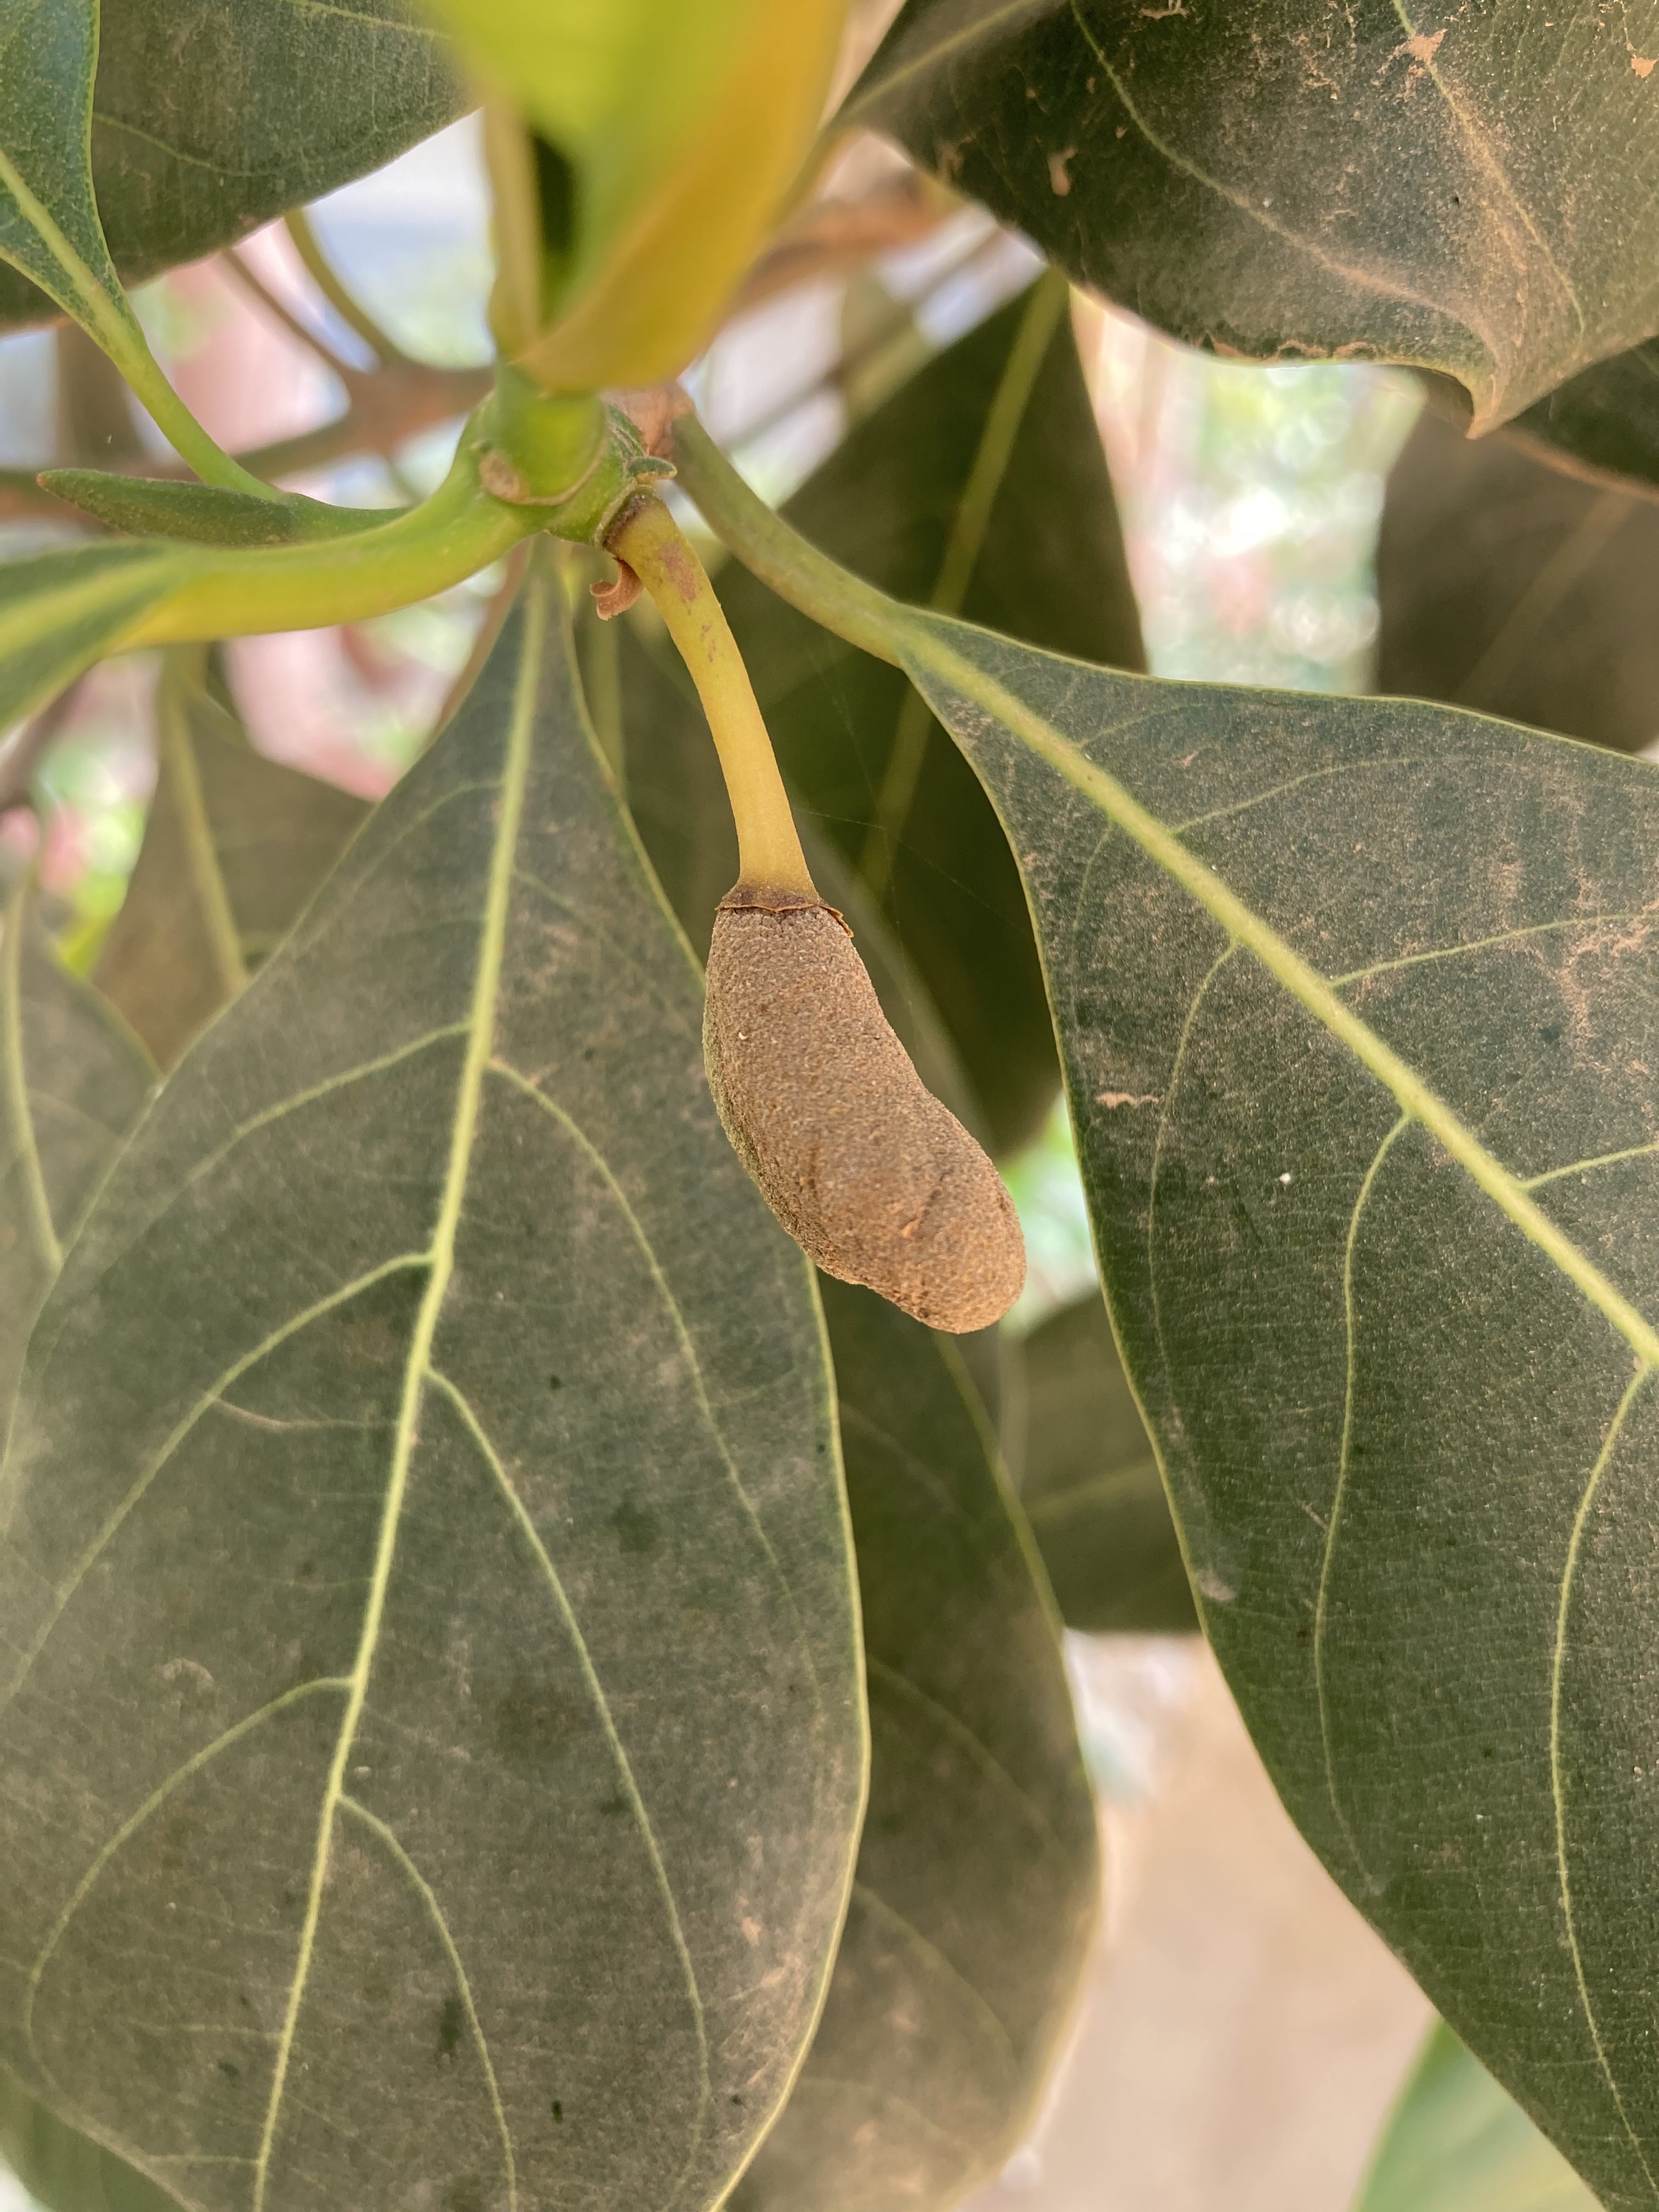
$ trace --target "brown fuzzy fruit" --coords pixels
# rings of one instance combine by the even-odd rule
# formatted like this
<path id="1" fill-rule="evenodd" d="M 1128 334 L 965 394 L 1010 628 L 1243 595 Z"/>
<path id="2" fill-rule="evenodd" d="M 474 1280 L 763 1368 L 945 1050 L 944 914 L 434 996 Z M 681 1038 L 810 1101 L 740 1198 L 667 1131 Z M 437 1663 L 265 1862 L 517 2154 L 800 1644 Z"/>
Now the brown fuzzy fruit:
<path id="1" fill-rule="evenodd" d="M 1017 1213 L 990 1160 L 951 1114 L 927 1090 L 883 1015 L 866 969 L 839 915 L 819 902 L 740 884 L 718 909 L 708 969 L 703 1048 L 713 1094 L 730 1139 L 781 1224 L 826 1273 L 871 1288 L 931 1327 L 960 1334 L 988 1326 L 1009 1309 L 1024 1285 L 1026 1259 Z"/>

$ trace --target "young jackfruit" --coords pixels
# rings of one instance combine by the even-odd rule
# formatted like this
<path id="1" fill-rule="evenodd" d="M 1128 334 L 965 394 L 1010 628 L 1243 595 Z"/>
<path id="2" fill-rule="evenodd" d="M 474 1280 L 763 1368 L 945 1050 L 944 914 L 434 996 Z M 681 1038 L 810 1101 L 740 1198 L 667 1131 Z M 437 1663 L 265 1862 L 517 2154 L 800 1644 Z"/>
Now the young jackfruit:
<path id="1" fill-rule="evenodd" d="M 955 1117 L 927 1090 L 884 1018 L 847 927 L 832 908 L 798 894 L 738 884 L 718 909 L 708 969 L 703 1048 L 712 1091 L 726 1133 L 781 1224 L 826 1273 L 872 1289 L 931 1327 L 961 1334 L 997 1321 L 1019 1295 L 1026 1273 L 1023 1239 L 1016 1212 L 991 1162 Z"/>

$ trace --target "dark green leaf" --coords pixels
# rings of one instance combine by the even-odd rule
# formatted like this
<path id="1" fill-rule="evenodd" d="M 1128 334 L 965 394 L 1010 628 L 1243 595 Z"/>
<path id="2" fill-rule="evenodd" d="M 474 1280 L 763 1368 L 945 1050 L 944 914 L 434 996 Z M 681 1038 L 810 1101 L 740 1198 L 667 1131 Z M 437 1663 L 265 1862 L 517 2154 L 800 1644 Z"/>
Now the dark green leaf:
<path id="1" fill-rule="evenodd" d="M 41 487 L 113 529 L 137 535 L 151 534 L 214 545 L 258 546 L 333 538 L 384 525 L 390 519 L 386 509 L 360 509 L 332 506 L 292 493 L 264 497 L 184 480 L 152 479 L 94 469 L 63 468 L 40 471 Z"/>
<path id="2" fill-rule="evenodd" d="M 226 246 L 276 215 L 374 168 L 458 114 L 462 98 L 438 33 L 399 0 L 354 0 L 350 7 L 296 4 L 287 0 L 52 0 L 20 10 L 30 42 L 55 39 L 39 64 L 70 82 L 70 40 L 92 38 L 98 60 L 91 137 L 92 176 L 110 255 L 130 283 Z M 37 103 L 9 46 L 5 82 L 23 121 L 14 126 L 0 97 L 0 144 L 13 159 L 30 151 L 49 118 L 65 135 L 39 186 L 64 222 L 71 134 L 84 120 L 64 100 Z M 31 285 L 0 271 L 0 325 L 39 319 L 51 310 Z M 87 200 L 71 239 L 84 258 L 97 228 Z M 74 157 L 84 165 L 84 136 L 75 141 Z M 39 282 L 44 268 L 25 263 Z"/>
<path id="3" fill-rule="evenodd" d="M 1139 666 L 1142 647 L 1110 487 L 1060 295 L 1051 284 L 1028 292 L 941 355 L 848 438 L 786 509 L 792 520 L 848 565 L 897 594 L 927 602 L 945 585 L 949 605 L 1013 635 L 1091 659 Z M 973 777 L 895 669 L 842 646 L 734 568 L 721 574 L 720 588 L 793 790 L 852 865 L 876 879 L 891 935 L 948 1030 L 997 1149 L 1010 1150 L 1034 1133 L 1054 1096 L 1054 1048 L 1024 896 L 1005 838 Z M 658 805 L 648 758 L 629 768 L 629 794 L 643 821 Z M 878 826 L 885 789 L 891 842 Z M 711 868 L 700 890 L 723 892 Z M 661 689 L 651 711 L 668 711 Z"/>
<path id="4" fill-rule="evenodd" d="M 1093 1804 L 1079 1753 L 1052 1605 L 955 1349 L 870 1294 L 824 1279 L 821 1285 L 834 1355 L 864 1614 L 872 1741 L 871 1795 L 848 1923 L 820 2027 L 784 2114 L 738 2191 L 737 2206 L 784 2212 L 945 2207 L 1001 2166 L 1028 2125 L 1075 1996 L 1100 1893 Z"/>
<path id="5" fill-rule="evenodd" d="M 1354 2212 L 1596 2212 L 1596 2201 L 1567 2165 L 1443 2022 L 1432 2029 L 1386 2129 Z"/>
<path id="6" fill-rule="evenodd" d="M 137 1117 L 156 1073 L 138 1042 L 95 992 L 70 975 L 53 954 L 35 915 L 30 890 L 21 884 L 9 902 L 0 951 L 0 1073 L 3 1074 L 4 1167 L 0 1171 L 0 1431 L 6 1424 L 30 1328 L 82 1213 Z"/>
<path id="7" fill-rule="evenodd" d="M 1468 388 L 1481 422 L 1504 419 L 1602 357 L 1648 339 L 1659 327 L 1659 265 L 1631 244 L 1651 222 L 1659 182 L 1655 121 L 1659 1 L 1564 0 L 1545 20 L 1532 0 L 1496 0 L 1448 16 L 1370 0 L 1334 11 L 1324 0 L 1231 0 L 1145 8 L 1127 0 L 910 0 L 845 107 L 845 119 L 890 131 L 927 166 L 1030 235 L 1070 274 L 1187 341 L 1263 358 L 1341 354 L 1437 368 Z"/>
<path id="8" fill-rule="evenodd" d="M 49 698 L 119 643 L 139 618 L 198 571 L 201 556 L 184 549 L 152 544 L 112 544 L 54 552 L 0 565 L 0 731 Z"/>
<path id="9" fill-rule="evenodd" d="M 137 1119 L 156 1075 L 143 1048 L 96 992 L 69 973 L 54 955 L 36 918 L 32 894 L 24 884 L 12 894 L 0 943 L 0 1076 L 3 1076 L 4 1169 L 0 1173 L 0 1429 L 7 1424 L 30 1328 L 85 1208 Z M 172 2200 L 47 2112 L 0 2068 L 0 2155 L 49 2212 L 162 2212 Z"/>
<path id="10" fill-rule="evenodd" d="M 1507 435 L 1472 441 L 1426 410 L 1389 477 L 1376 568 L 1381 617 L 1378 689 L 1452 702 L 1630 751 L 1659 738 L 1659 502 L 1570 477 L 1534 456 L 1522 441 Z"/>
<path id="11" fill-rule="evenodd" d="M 1103 1270 L 1127 1368 L 1158 1446 L 1205 1626 L 1282 1796 L 1328 1864 L 1456 2029 L 1613 2208 L 1652 2205 L 1659 2158 L 1659 2078 L 1651 2033 L 1651 1899 L 1659 1887 L 1651 1465 L 1659 1429 L 1653 1010 L 1659 985 L 1659 775 L 1650 765 L 1438 708 L 1150 683 L 1089 669 L 927 617 L 894 617 L 894 638 L 986 778 L 1029 871 Z"/>
<path id="12" fill-rule="evenodd" d="M 100 0 L 7 0 L 0 23 L 0 257 L 85 325 L 130 319 L 100 227 L 88 155 L 93 84 L 99 46 Z"/>
<path id="13" fill-rule="evenodd" d="M 100 948 L 94 979 L 164 1067 L 172 1066 L 190 1040 L 242 988 L 249 971 L 286 933 L 368 811 L 366 801 L 254 752 L 228 714 L 174 667 L 161 682 L 157 705 L 159 774 L 141 850 L 123 903 Z"/>
<path id="14" fill-rule="evenodd" d="M 99 1197 L 33 1334 L 1 1497 L 0 2042 L 27 2090 L 204 2212 L 380 2205 L 715 2204 L 773 2115 L 815 2019 L 853 1864 L 864 1753 L 851 1563 L 812 1285 L 723 1139 L 701 1073 L 699 981 L 632 845 L 574 700 L 551 586 L 536 582 L 464 708 L 371 819 L 292 934 L 176 1070 Z"/>
<path id="15" fill-rule="evenodd" d="M 25 2094 L 11 2076 L 0 2069 L 0 2154 L 33 2199 L 51 2212 L 176 2212 L 177 2200 L 83 2135 L 64 2125 Z"/>
<path id="16" fill-rule="evenodd" d="M 1536 442 L 1561 465 L 1633 481 L 1652 495 L 1659 490 L 1659 342 L 1651 342 L 1596 364 L 1540 399 L 1517 418 L 1515 429 Z"/>
<path id="17" fill-rule="evenodd" d="M 1024 1442 L 1019 1454 L 1021 1498 L 1067 1626 L 1083 1631 L 1183 1632 L 1197 1628 L 1192 1596 L 1152 1444 L 1121 1367 L 1103 1299 L 1092 1292 L 1039 1323 L 1024 1340 Z"/>

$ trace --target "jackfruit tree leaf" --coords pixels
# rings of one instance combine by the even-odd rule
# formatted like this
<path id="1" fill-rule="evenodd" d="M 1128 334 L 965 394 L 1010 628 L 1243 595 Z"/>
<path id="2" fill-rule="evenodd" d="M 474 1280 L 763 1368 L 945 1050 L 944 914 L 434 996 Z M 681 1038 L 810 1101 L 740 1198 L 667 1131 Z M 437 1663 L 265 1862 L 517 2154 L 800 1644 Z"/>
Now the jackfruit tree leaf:
<path id="1" fill-rule="evenodd" d="M 1539 459 L 1528 442 L 1508 434 L 1472 441 L 1426 410 L 1389 474 L 1376 561 L 1380 625 L 1377 689 L 1447 702 L 1632 752 L 1659 738 L 1659 639 L 1655 580 L 1659 574 L 1659 502 L 1605 483 L 1587 483 Z"/>
<path id="2" fill-rule="evenodd" d="M 37 917 L 27 881 L 12 892 L 0 939 L 0 1109 L 4 1123 L 4 1166 L 0 1170 L 0 1431 L 8 1419 L 29 1329 L 85 1208 L 137 1121 L 156 1074 L 137 1039 L 94 990 L 70 973 L 55 956 Z"/>
<path id="3" fill-rule="evenodd" d="M 701 1073 L 699 981 L 633 845 L 571 690 L 556 584 L 537 579 L 464 708 L 369 821 L 300 924 L 177 1067 L 95 1201 L 36 1327 L 1 1486 L 0 2045 L 27 2093 L 201 2212 L 430 2201 L 499 2212 L 574 2190 L 592 2205 L 716 2204 L 772 2117 L 815 2021 L 849 1879 L 862 1801 L 864 1746 L 851 1557 L 811 1281 L 725 1142 Z"/>
<path id="4" fill-rule="evenodd" d="M 126 896 L 100 947 L 93 978 L 164 1067 L 171 1066 L 192 1036 L 241 988 L 249 973 L 285 934 L 369 811 L 365 800 L 255 752 L 227 711 L 182 671 L 170 669 L 157 694 L 158 781 Z"/>
<path id="5" fill-rule="evenodd" d="M 1659 496 L 1659 341 L 1651 341 L 1594 365 L 1536 402 L 1517 418 L 1513 428 L 1562 467 L 1613 479 L 1614 488 L 1636 487 L 1650 497 Z"/>
<path id="6" fill-rule="evenodd" d="M 0 731 L 54 696 L 105 654 L 118 648 L 123 636 L 149 611 L 200 569 L 201 556 L 192 550 L 155 544 L 111 543 L 37 555 L 33 558 L 0 563 Z"/>
<path id="7" fill-rule="evenodd" d="M 106 248 L 94 203 L 88 151 L 91 102 L 99 37 L 99 0 L 8 0 L 0 12 L 0 258 L 46 291 L 54 303 L 85 324 L 127 313 Z"/>
<path id="8" fill-rule="evenodd" d="M 869 2206 L 946 2207 L 1002 2166 L 1028 2126 L 1075 1996 L 1100 1896 L 1094 1808 L 1079 1747 L 1051 1599 L 956 1348 L 865 1291 L 821 1279 L 834 1359 L 863 1606 L 872 1741 L 872 1790 L 846 1930 L 817 2033 L 787 2108 L 733 2197 L 739 2212 L 842 2212 Z"/>
<path id="9" fill-rule="evenodd" d="M 1041 1322 L 1024 1340 L 1023 1440 L 1018 1452 L 1021 1501 L 1067 1627 L 1087 1632 L 1188 1632 L 1198 1627 L 1192 1596 L 1155 1455 L 1118 1355 L 1103 1299 L 1093 1291 Z"/>
<path id="10" fill-rule="evenodd" d="M 4 1168 L 0 1172 L 0 1430 L 7 1424 L 30 1328 L 86 1206 L 137 1122 L 157 1073 L 137 1039 L 96 992 L 70 973 L 54 954 L 36 915 L 32 891 L 25 881 L 11 895 L 0 940 L 0 1107 L 4 1117 Z M 161 2212 L 172 2200 L 49 2113 L 0 2069 L 0 2156 L 47 2212 Z"/>
<path id="11" fill-rule="evenodd" d="M 120 277 L 131 283 L 231 243 L 289 208 L 319 196 L 381 164 L 459 114 L 465 101 L 443 40 L 430 24 L 400 0 L 354 0 L 350 7 L 300 5 L 289 0 L 54 0 L 35 7 L 14 0 L 0 20 L 16 19 L 0 87 L 0 149 L 26 161 L 48 127 L 63 135 L 34 188 L 86 260 L 102 234 Z M 0 327 L 42 319 L 53 310 L 22 274 L 0 269 Z M 35 100 L 15 62 L 46 42 L 65 93 L 55 103 Z M 85 180 L 85 81 L 96 58 L 90 122 L 91 194 Z M 46 270 L 24 263 L 39 282 Z"/>
<path id="12" fill-rule="evenodd" d="M 939 356 L 848 436 L 784 510 L 793 522 L 848 567 L 899 595 L 927 602 L 945 587 L 950 607 L 1017 636 L 1096 660 L 1140 666 L 1142 641 L 1110 486 L 1068 321 L 1052 288 L 1028 291 Z M 995 1148 L 1011 1150 L 1034 1133 L 1054 1095 L 1055 1054 L 1024 897 L 1006 840 L 975 779 L 896 670 L 829 636 L 732 563 L 717 580 L 793 792 L 852 866 L 874 878 L 890 933 L 948 1030 Z M 629 784 L 642 807 L 652 784 L 645 763 Z M 659 686 L 647 712 L 664 716 L 671 704 Z"/>
<path id="13" fill-rule="evenodd" d="M 1659 0 L 1565 0 L 1545 16 L 1528 0 L 1492 0 L 1478 9 L 1430 12 L 1397 0 L 1362 0 L 1334 12 L 1323 0 L 1285 0 L 1268 12 L 1250 0 L 1146 7 L 1130 0 L 909 0 L 842 110 L 843 120 L 890 132 L 928 167 L 1030 236 L 1071 275 L 1188 342 L 1264 359 L 1327 355 L 1389 360 L 1442 371 L 1466 386 L 1481 424 L 1504 420 L 1594 362 L 1649 339 L 1659 327 L 1659 267 L 1633 246 L 1659 214 Z"/>
<path id="14" fill-rule="evenodd" d="M 176 2212 L 178 2200 L 83 2135 L 63 2124 L 25 2093 L 10 2075 L 0 2069 L 0 2155 L 33 2203 L 49 2212 Z"/>
<path id="15" fill-rule="evenodd" d="M 1596 2201 L 1563 2159 L 1446 2027 L 1440 2021 L 1431 2031 L 1377 2146 L 1375 2159 L 1355 2205 L 1355 2212 L 1596 2212 Z"/>
<path id="16" fill-rule="evenodd" d="M 889 634 L 988 783 L 1024 864 L 1042 945 L 1098 1252 L 1119 1341 L 1159 1452 L 1204 1624 L 1278 1789 L 1306 1835 L 1466 2042 L 1614 2211 L 1651 2204 L 1659 2154 L 1659 2075 L 1651 2038 L 1650 1901 L 1659 1881 L 1651 1468 L 1659 1429 L 1653 1008 L 1659 998 L 1659 774 L 1648 763 L 1430 705 L 1146 683 L 1038 653 L 962 626 L 892 611 Z"/>
<path id="17" fill-rule="evenodd" d="M 0 1084 L 5 1126 L 3 1170 L 0 1170 L 0 1429 L 8 1422 L 29 1330 L 88 1203 L 136 1123 L 155 1079 L 155 1071 L 138 1042 L 96 992 L 63 967 L 40 925 L 29 887 L 21 883 L 11 896 L 0 941 Z M 0 2069 L 0 2158 L 47 2212 L 162 2212 L 172 2201 L 45 2110 Z"/>

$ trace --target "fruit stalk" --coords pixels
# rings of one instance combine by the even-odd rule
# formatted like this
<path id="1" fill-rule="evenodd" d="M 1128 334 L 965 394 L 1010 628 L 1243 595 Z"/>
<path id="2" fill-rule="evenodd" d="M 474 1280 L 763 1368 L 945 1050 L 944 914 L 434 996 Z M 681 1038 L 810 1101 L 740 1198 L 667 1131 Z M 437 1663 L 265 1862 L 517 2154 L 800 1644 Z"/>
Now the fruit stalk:
<path id="1" fill-rule="evenodd" d="M 730 797 L 738 840 L 741 885 L 752 890 L 777 892 L 816 903 L 818 898 L 797 834 L 784 785 L 745 665 L 703 565 L 662 500 L 646 492 L 630 501 L 606 537 L 607 550 L 635 574 L 657 606 L 699 692 Z"/>

